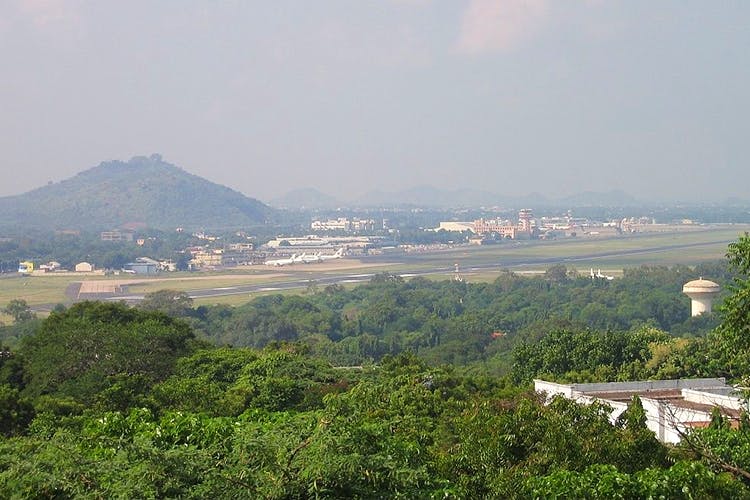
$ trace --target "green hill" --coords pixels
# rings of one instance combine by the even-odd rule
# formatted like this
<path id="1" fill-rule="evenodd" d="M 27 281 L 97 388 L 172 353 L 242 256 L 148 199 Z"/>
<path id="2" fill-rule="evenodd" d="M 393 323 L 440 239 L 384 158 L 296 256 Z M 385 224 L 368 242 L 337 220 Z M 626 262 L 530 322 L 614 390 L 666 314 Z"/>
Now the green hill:
<path id="1" fill-rule="evenodd" d="M 261 224 L 273 215 L 273 210 L 259 201 L 226 187 L 210 182 L 163 161 L 159 154 L 148 157 L 139 156 L 127 161 L 108 161 L 61 182 L 45 186 L 21 195 L 0 198 L 0 228 L 24 228 L 45 230 L 60 229 L 96 230 L 130 225 L 163 229 L 182 227 L 189 229 L 204 228 L 209 229 L 238 228 Z"/>

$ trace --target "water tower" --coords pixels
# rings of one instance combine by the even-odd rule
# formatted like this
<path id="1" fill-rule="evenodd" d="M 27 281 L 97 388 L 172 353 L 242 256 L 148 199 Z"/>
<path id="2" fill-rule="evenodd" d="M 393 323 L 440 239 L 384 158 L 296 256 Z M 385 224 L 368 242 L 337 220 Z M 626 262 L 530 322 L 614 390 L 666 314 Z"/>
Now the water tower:
<path id="1" fill-rule="evenodd" d="M 710 314 L 712 309 L 712 302 L 718 295 L 720 291 L 720 287 L 718 284 L 708 280 L 701 279 L 690 281 L 683 286 L 683 291 L 691 300 L 692 316 L 694 317 L 703 314 Z"/>

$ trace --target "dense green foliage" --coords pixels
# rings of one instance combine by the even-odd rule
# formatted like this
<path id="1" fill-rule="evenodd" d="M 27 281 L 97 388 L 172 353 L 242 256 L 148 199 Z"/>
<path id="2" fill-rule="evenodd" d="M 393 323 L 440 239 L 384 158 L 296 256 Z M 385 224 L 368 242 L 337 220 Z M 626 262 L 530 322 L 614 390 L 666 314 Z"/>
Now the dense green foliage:
<path id="1" fill-rule="evenodd" d="M 674 339 L 664 332 L 651 328 L 644 328 L 628 332 L 607 332 L 587 330 L 577 331 L 555 330 L 536 342 L 522 342 L 515 347 L 513 353 L 514 360 L 513 371 L 514 378 L 518 381 L 528 381 L 535 377 L 546 377 L 558 380 L 582 381 L 605 380 L 627 380 L 651 378 L 653 369 L 664 368 L 657 362 L 651 362 L 660 347 L 668 347 L 676 343 Z"/>
<path id="2" fill-rule="evenodd" d="M 738 360 L 750 354 L 736 331 L 748 318 L 743 295 L 750 240 L 746 237 L 729 251 L 740 277 L 724 309 L 720 328 L 703 338 L 676 338 L 654 326 L 653 317 L 630 317 L 626 329 L 599 330 L 571 315 L 554 325 L 555 313 L 567 310 L 561 297 L 635 300 L 623 287 L 573 278 L 555 268 L 541 278 L 523 280 L 509 274 L 491 284 L 435 283 L 380 274 L 369 284 L 349 291 L 333 286 L 302 297 L 267 296 L 241 308 L 193 308 L 184 295 L 167 291 L 151 295 L 139 308 L 88 302 L 55 312 L 43 320 L 25 318 L 19 323 L 33 326 L 13 349 L 0 349 L 0 497 L 7 498 L 644 498 L 750 498 L 750 421 L 744 413 L 736 426 L 717 414 L 708 428 L 687 433 L 679 447 L 667 448 L 647 429 L 644 408 L 636 397 L 613 425 L 608 407 L 600 402 L 584 406 L 560 397 L 547 401 L 512 380 L 436 363 L 447 360 L 459 363 L 510 353 L 492 345 L 500 340 L 514 350 L 513 376 L 520 382 L 545 374 L 560 379 L 603 379 L 727 372 L 740 381 L 750 373 Z M 686 279 L 683 269 L 638 269 L 636 281 L 665 282 L 671 271 Z M 330 361 L 359 362 L 369 359 L 379 363 L 336 369 Z M 236 347 L 213 347 L 195 337 L 213 337 Z M 644 304 L 657 303 L 643 288 L 637 296 Z M 662 320 L 685 325 L 678 314 L 664 314 Z M 526 313 L 513 317 L 510 299 Z M 494 339 L 486 333 L 502 329 L 506 336 Z"/>
<path id="3" fill-rule="evenodd" d="M 636 332 L 648 327 L 655 327 L 675 335 L 703 336 L 718 323 L 715 316 L 691 318 L 689 300 L 681 292 L 682 283 L 702 273 L 723 282 L 729 278 L 723 264 L 706 264 L 695 269 L 679 266 L 673 268 L 649 267 L 627 270 L 623 278 L 610 282 L 581 277 L 563 266 L 554 266 L 543 276 L 528 278 L 506 273 L 491 283 L 435 282 L 420 277 L 407 281 L 395 275 L 379 274 L 368 284 L 349 290 L 337 285 L 313 287 L 303 296 L 264 296 L 236 309 L 224 306 L 202 307 L 184 314 L 199 336 L 221 345 L 261 347 L 272 341 L 298 341 L 307 344 L 313 353 L 324 357 L 336 365 L 355 365 L 377 361 L 385 355 L 411 352 L 432 363 L 471 364 L 500 373 L 509 372 L 512 348 L 521 341 L 533 343 L 552 331 Z M 622 333 L 612 338 L 624 338 Z"/>
<path id="4" fill-rule="evenodd" d="M 132 402 L 127 399 L 138 386 L 163 380 L 169 376 L 177 359 L 195 350 L 194 336 L 187 324 L 158 312 L 144 312 L 118 304 L 92 303 L 80 303 L 61 313 L 53 313 L 42 324 L 36 333 L 23 339 L 17 353 L 23 363 L 23 393 L 50 402 L 90 406 L 102 398 L 108 398 L 114 404 L 125 407 Z"/>
<path id="5" fill-rule="evenodd" d="M 384 498 L 487 497 L 524 498 L 573 493 L 592 487 L 592 498 L 610 498 L 617 485 L 626 485 L 619 498 L 646 497 L 654 493 L 677 498 L 749 494 L 747 489 L 729 474 L 718 474 L 698 462 L 682 462 L 670 467 L 666 449 L 645 426 L 636 400 L 629 415 L 613 427 L 606 405 L 582 406 L 558 397 L 549 404 L 495 379 L 462 376 L 447 368 L 430 368 L 410 356 L 385 359 L 381 367 L 361 370 L 336 370 L 287 344 L 260 351 L 244 349 L 200 350 L 179 360 L 166 381 L 146 383 L 141 404 L 118 409 L 92 408 L 58 416 L 37 403 L 36 416 L 21 436 L 0 439 L 0 496 L 9 497 L 66 498 L 70 497 L 271 498 Z M 19 396 L 0 391 L 0 402 Z"/>
<path id="6" fill-rule="evenodd" d="M 738 241 L 729 245 L 728 257 L 731 266 L 736 272 L 736 276 L 730 288 L 731 294 L 722 308 L 723 321 L 711 339 L 712 358 L 716 364 L 722 367 L 727 376 L 734 378 L 750 376 L 750 357 L 746 356 L 750 348 L 750 236 L 746 232 Z"/>

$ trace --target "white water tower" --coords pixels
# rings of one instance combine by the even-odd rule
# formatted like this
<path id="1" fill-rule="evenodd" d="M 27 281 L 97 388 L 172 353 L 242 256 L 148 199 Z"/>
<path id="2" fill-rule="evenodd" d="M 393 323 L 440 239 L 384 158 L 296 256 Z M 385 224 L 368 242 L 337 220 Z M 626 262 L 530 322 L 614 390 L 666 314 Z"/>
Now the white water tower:
<path id="1" fill-rule="evenodd" d="M 683 286 L 683 291 L 691 300 L 692 317 L 704 314 L 710 314 L 712 309 L 712 302 L 718 295 L 720 291 L 720 287 L 717 283 L 707 280 L 701 279 L 690 281 Z"/>

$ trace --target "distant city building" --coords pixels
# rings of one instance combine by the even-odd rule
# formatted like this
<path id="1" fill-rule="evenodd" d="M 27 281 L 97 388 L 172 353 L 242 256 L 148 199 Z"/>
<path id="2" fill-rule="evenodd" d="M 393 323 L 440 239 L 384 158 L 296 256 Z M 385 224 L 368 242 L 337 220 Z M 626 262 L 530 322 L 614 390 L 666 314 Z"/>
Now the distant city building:
<path id="1" fill-rule="evenodd" d="M 311 229 L 314 231 L 330 231 L 353 232 L 369 232 L 375 230 L 375 221 L 372 219 L 361 219 L 355 218 L 351 219 L 345 218 L 336 218 L 338 219 L 320 220 L 316 220 L 311 223 Z"/>
<path id="2" fill-rule="evenodd" d="M 518 228 L 509 221 L 496 219 L 481 219 L 473 221 L 474 233 L 481 235 L 489 234 L 493 233 L 505 238 L 515 239 L 517 234 Z"/>
<path id="3" fill-rule="evenodd" d="M 253 251 L 254 247 L 253 243 L 246 243 L 231 243 L 227 245 L 226 250 L 234 252 L 248 252 Z"/>
<path id="4" fill-rule="evenodd" d="M 488 219 L 490 220 L 481 219 L 475 220 L 473 224 L 475 233 L 480 235 L 495 234 L 507 239 L 528 239 L 537 234 L 533 225 L 533 215 L 531 209 L 523 209 L 519 211 L 519 221 L 516 225 L 510 221 L 506 220 Z"/>
<path id="5" fill-rule="evenodd" d="M 137 262 L 126 263 L 123 269 L 131 272 L 135 274 L 144 275 L 153 275 L 158 273 L 159 266 L 158 262 L 153 261 Z"/>
<path id="6" fill-rule="evenodd" d="M 223 255 L 222 264 L 224 266 L 229 266 L 246 265 L 251 264 L 258 259 L 254 252 L 254 244 L 247 242 L 241 242 L 239 243 L 231 243 L 225 246 Z"/>
<path id="7" fill-rule="evenodd" d="M 531 234 L 532 230 L 532 223 L 533 215 L 531 209 L 521 209 L 519 212 L 519 220 L 518 227 L 520 232 Z"/>
<path id="8" fill-rule="evenodd" d="M 190 263 L 195 267 L 219 267 L 223 265 L 224 252 L 220 249 L 203 249 L 193 254 L 193 258 Z"/>
<path id="9" fill-rule="evenodd" d="M 141 263 L 145 263 L 155 265 L 158 267 L 160 264 L 160 262 L 154 259 L 152 259 L 148 257 L 138 257 L 137 259 L 136 257 L 136 262 Z"/>

